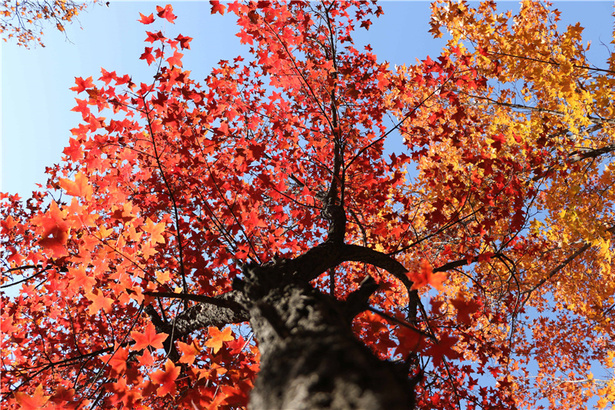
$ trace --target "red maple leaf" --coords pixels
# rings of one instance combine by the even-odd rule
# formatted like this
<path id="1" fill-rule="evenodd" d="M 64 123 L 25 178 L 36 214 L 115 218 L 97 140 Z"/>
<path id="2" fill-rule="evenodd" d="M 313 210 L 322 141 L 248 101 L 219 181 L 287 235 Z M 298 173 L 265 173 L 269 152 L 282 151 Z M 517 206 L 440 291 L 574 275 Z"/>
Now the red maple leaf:
<path id="1" fill-rule="evenodd" d="M 191 37 L 184 36 L 180 34 L 176 37 L 177 42 L 178 40 L 180 44 L 180 47 L 183 49 L 190 49 L 190 45 L 189 43 L 194 39 Z"/>
<path id="2" fill-rule="evenodd" d="M 115 71 L 111 72 L 108 71 L 103 68 L 101 68 L 101 77 L 98 79 L 104 81 L 107 86 L 112 80 L 114 80 L 117 76 Z"/>
<path id="3" fill-rule="evenodd" d="M 146 31 L 147 37 L 146 42 L 154 43 L 154 42 L 165 38 L 163 34 L 159 31 L 155 33 Z"/>
<path id="4" fill-rule="evenodd" d="M 67 244 L 69 229 L 69 225 L 65 220 L 65 212 L 61 211 L 55 202 L 52 202 L 48 213 L 33 219 L 35 223 L 43 227 L 43 233 L 41 238 L 38 242 L 39 245 L 51 251 L 51 256 L 58 258 L 67 255 L 66 242 Z"/>
<path id="5" fill-rule="evenodd" d="M 424 343 L 423 340 L 423 336 L 417 332 L 407 327 L 401 326 L 396 336 L 399 342 L 395 350 L 395 354 L 400 354 L 405 358 L 411 352 L 415 352 L 421 349 Z"/>
<path id="6" fill-rule="evenodd" d="M 164 8 L 160 6 L 156 6 L 157 15 L 162 18 L 168 19 L 167 20 L 171 23 L 173 23 L 177 16 L 173 14 L 173 9 L 171 5 L 167 4 Z"/>
<path id="7" fill-rule="evenodd" d="M 127 368 L 127 362 L 129 353 L 127 349 L 121 347 L 111 354 L 107 355 L 101 356 L 101 360 L 108 361 L 108 363 L 114 371 L 120 374 L 124 373 Z"/>
<path id="8" fill-rule="evenodd" d="M 144 349 L 149 346 L 153 347 L 155 349 L 163 349 L 163 342 L 167 339 L 168 335 L 164 334 L 158 334 L 154 326 L 150 321 L 146 327 L 144 332 L 133 331 L 129 334 L 136 342 L 133 347 L 133 349 L 138 350 Z"/>
<path id="9" fill-rule="evenodd" d="M 210 0 L 211 8 L 211 14 L 220 13 L 222 16 L 225 12 L 225 6 L 221 4 L 219 0 Z"/>
<path id="10" fill-rule="evenodd" d="M 144 52 L 140 57 L 140 59 L 143 59 L 147 61 L 148 65 L 150 65 L 155 61 L 155 57 L 151 54 L 153 48 L 151 47 L 145 47 Z"/>
<path id="11" fill-rule="evenodd" d="M 471 315 L 477 311 L 481 305 L 477 302 L 473 300 L 468 301 L 461 299 L 455 299 L 450 301 L 457 310 L 457 321 L 465 324 L 469 326 L 472 322 Z"/>
<path id="12" fill-rule="evenodd" d="M 506 143 L 506 137 L 502 134 L 497 134 L 495 135 L 490 136 L 492 137 L 490 138 L 494 140 L 494 142 L 490 144 L 496 149 L 498 150 L 501 149 L 503 143 Z"/>
<path id="13" fill-rule="evenodd" d="M 175 392 L 176 386 L 175 382 L 180 372 L 181 368 L 175 366 L 171 360 L 167 360 L 165 364 L 165 369 L 152 373 L 150 377 L 155 384 L 159 385 L 157 391 L 157 395 L 161 397 Z"/>
<path id="14" fill-rule="evenodd" d="M 172 66 L 177 66 L 181 67 L 182 66 L 182 62 L 181 60 L 183 56 L 183 54 L 177 51 L 175 51 L 173 56 L 168 58 L 167 59 L 166 61 Z"/>
<path id="15" fill-rule="evenodd" d="M 84 80 L 82 77 L 75 77 L 75 81 L 76 85 L 75 87 L 71 87 L 70 90 L 75 91 L 79 93 L 83 91 L 88 88 L 94 87 L 94 85 L 92 81 L 92 77 L 91 76 Z"/>
<path id="16" fill-rule="evenodd" d="M 443 357 L 447 357 L 450 359 L 455 359 L 461 356 L 458 352 L 451 348 L 456 344 L 458 339 L 456 337 L 445 334 L 442 334 L 438 342 L 434 344 L 424 351 L 424 354 L 432 357 L 434 366 L 438 366 L 442 363 Z"/>
<path id="17" fill-rule="evenodd" d="M 83 114 L 82 115 L 83 119 L 87 119 L 85 118 L 90 114 L 90 110 L 87 103 L 87 100 L 83 100 L 79 99 L 75 99 L 77 102 L 77 106 L 71 109 L 71 111 L 79 112 Z"/>
<path id="18" fill-rule="evenodd" d="M 146 16 L 141 13 L 139 13 L 141 17 L 138 21 L 146 25 L 150 24 L 154 22 L 154 18 L 153 13 L 148 16 Z"/>

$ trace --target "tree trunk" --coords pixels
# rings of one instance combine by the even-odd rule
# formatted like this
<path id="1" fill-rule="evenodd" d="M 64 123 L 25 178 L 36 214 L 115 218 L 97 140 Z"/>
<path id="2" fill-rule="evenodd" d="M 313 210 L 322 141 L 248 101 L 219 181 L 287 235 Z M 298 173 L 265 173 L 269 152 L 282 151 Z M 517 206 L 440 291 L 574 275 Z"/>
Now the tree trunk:
<path id="1" fill-rule="evenodd" d="M 332 408 L 339 409 L 408 409 L 413 407 L 413 387 L 404 371 L 393 363 L 382 361 L 375 357 L 370 350 L 353 335 L 350 324 L 356 309 L 319 292 L 279 265 L 262 266 L 252 265 L 244 268 L 245 279 L 238 284 L 247 301 L 251 325 L 257 339 L 261 356 L 260 369 L 250 401 L 250 408 L 255 410 Z"/>

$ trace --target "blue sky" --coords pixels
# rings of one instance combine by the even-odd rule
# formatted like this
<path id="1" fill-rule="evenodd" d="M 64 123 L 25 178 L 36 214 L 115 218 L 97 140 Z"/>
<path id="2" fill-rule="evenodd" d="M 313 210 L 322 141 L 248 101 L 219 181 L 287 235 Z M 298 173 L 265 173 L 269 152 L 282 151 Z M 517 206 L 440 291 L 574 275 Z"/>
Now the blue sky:
<path id="1" fill-rule="evenodd" d="M 100 77 L 100 67 L 122 74 L 130 74 L 136 82 L 151 78 L 152 70 L 139 57 L 143 51 L 146 28 L 151 31 L 154 27 L 138 24 L 139 12 L 149 14 L 155 10 L 155 2 L 111 2 L 110 8 L 103 5 L 90 8 L 79 16 L 79 22 L 66 27 L 68 38 L 49 26 L 44 38 L 46 46 L 26 49 L 2 42 L 1 51 L 1 158 L 0 191 L 17 193 L 26 198 L 38 183 L 45 183 L 44 169 L 60 160 L 63 148 L 70 138 L 70 129 L 78 125 L 81 114 L 69 111 L 75 104 L 76 94 L 68 89 L 74 85 L 74 77 Z M 369 31 L 360 30 L 357 40 L 371 44 L 377 56 L 394 64 L 411 63 L 428 55 L 437 56 L 443 44 L 443 40 L 435 40 L 428 34 L 429 2 L 423 1 L 382 1 L 385 15 L 375 21 Z M 187 52 L 184 59 L 184 67 L 193 71 L 194 78 L 203 78 L 220 59 L 230 59 L 246 52 L 235 35 L 234 15 L 210 15 L 208 2 L 200 1 L 173 2 L 175 13 L 178 17 L 175 25 L 154 23 L 169 35 L 179 33 L 193 37 L 192 50 Z M 592 41 L 593 49 L 590 59 L 598 66 L 602 65 L 606 57 L 613 25 L 612 2 L 564 1 L 555 3 L 562 12 L 563 24 L 572 24 L 579 20 L 585 28 L 584 37 Z M 511 1 L 499 3 L 501 9 L 517 8 L 519 4 Z"/>

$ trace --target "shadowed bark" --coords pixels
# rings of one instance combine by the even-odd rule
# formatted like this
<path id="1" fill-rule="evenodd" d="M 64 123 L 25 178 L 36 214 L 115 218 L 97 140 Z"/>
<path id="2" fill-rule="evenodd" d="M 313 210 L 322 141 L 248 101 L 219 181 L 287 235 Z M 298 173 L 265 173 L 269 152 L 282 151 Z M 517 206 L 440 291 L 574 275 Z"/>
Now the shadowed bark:
<path id="1" fill-rule="evenodd" d="M 293 259 L 279 259 L 263 264 L 247 264 L 242 267 L 243 277 L 234 281 L 232 291 L 216 297 L 189 295 L 151 293 L 152 296 L 181 298 L 201 302 L 179 315 L 170 323 L 164 323 L 151 306 L 145 309 L 158 329 L 179 338 L 197 329 L 249 321 L 257 341 L 261 357 L 260 368 L 250 400 L 250 408 L 267 410 L 280 409 L 413 409 L 415 381 L 409 380 L 407 367 L 378 359 L 352 332 L 351 325 L 354 316 L 369 308 L 368 299 L 378 286 L 372 277 L 366 276 L 358 290 L 349 295 L 345 302 L 312 288 L 309 282 L 328 270 L 346 261 L 363 262 L 384 269 L 401 281 L 409 291 L 408 320 L 412 322 L 416 319 L 418 296 L 406 274 L 404 266 L 388 255 L 363 246 L 343 244 L 345 217 L 340 212 L 332 217 L 329 239 Z M 171 345 L 164 345 L 172 359 L 178 360 L 177 352 Z"/>
<path id="2" fill-rule="evenodd" d="M 261 355 L 261 364 L 250 403 L 252 409 L 309 409 L 324 408 L 347 409 L 404 409 L 413 407 L 413 387 L 403 370 L 392 363 L 380 360 L 352 334 L 348 310 L 356 310 L 357 306 L 347 308 L 346 304 L 316 290 L 304 283 L 285 279 L 294 275 L 278 266 L 264 267 L 255 265 L 244 268 L 243 292 L 248 299 L 250 323 L 258 341 Z M 365 280 L 364 292 L 359 291 L 357 299 L 368 299 L 362 294 L 374 290 L 373 281 Z"/>

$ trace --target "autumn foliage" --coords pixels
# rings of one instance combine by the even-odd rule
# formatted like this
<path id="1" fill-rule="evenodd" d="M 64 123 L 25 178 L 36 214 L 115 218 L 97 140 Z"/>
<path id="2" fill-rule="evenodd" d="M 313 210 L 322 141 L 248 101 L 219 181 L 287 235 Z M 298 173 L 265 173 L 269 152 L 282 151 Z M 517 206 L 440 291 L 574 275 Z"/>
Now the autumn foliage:
<path id="1" fill-rule="evenodd" d="M 155 26 L 182 21 L 168 5 L 137 16 L 148 31 L 142 58 L 155 74 L 149 83 L 135 83 L 130 76 L 102 69 L 100 78 L 76 78 L 76 110 L 82 117 L 59 164 L 49 169 L 49 184 L 25 202 L 15 195 L 1 194 L 2 291 L 2 318 L 2 399 L 8 408 L 53 406 L 119 408 L 245 408 L 259 368 L 259 345 L 245 319 L 220 315 L 217 322 L 195 322 L 196 312 L 222 307 L 235 310 L 228 298 L 246 274 L 242 267 L 296 260 L 322 244 L 334 241 L 369 257 L 348 258 L 309 281 L 314 288 L 339 300 L 352 299 L 370 276 L 378 285 L 367 306 L 352 321 L 353 332 L 380 358 L 403 362 L 409 379 L 416 381 L 416 408 L 469 409 L 606 407 L 615 402 L 615 273 L 613 263 L 615 224 L 615 56 L 600 68 L 586 60 L 581 26 L 557 28 L 558 12 L 548 4 L 525 0 L 517 14 L 498 12 L 493 1 L 472 8 L 465 2 L 438 1 L 432 6 L 431 31 L 435 37 L 446 31 L 451 37 L 441 55 L 393 69 L 368 48 L 356 48 L 351 38 L 355 29 L 368 29 L 382 11 L 379 5 L 357 1 L 224 3 L 212 0 L 211 13 L 235 13 L 241 42 L 250 45 L 251 55 L 220 62 L 204 80 L 192 78 L 181 59 L 190 49 L 190 36 L 167 36 Z"/>
<path id="2" fill-rule="evenodd" d="M 61 32 L 65 32 L 65 25 L 75 19 L 78 14 L 86 8 L 89 4 L 98 2 L 100 0 L 93 0 L 86 2 L 67 0 L 53 0 L 49 1 L 29 0 L 2 0 L 0 7 L 0 33 L 2 33 L 4 41 L 15 40 L 18 45 L 29 47 L 33 44 L 38 44 L 42 45 L 43 27 L 47 25 L 53 26 Z"/>

